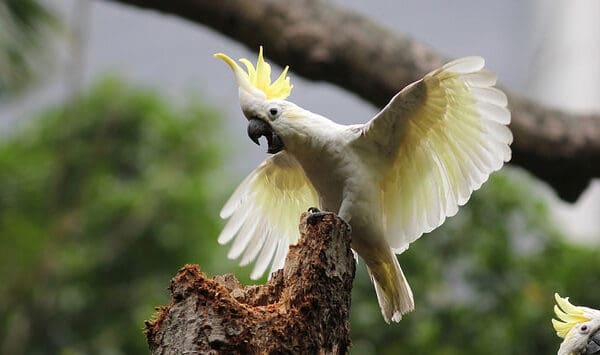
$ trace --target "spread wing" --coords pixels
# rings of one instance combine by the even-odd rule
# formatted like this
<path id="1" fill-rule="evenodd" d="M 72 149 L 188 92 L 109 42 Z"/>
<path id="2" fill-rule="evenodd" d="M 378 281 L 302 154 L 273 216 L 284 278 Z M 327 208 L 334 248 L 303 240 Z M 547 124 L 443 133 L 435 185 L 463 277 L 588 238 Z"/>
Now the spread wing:
<path id="1" fill-rule="evenodd" d="M 297 241 L 299 233 L 298 226 L 301 213 L 310 207 L 319 205 L 316 191 L 306 177 L 299 163 L 291 156 L 284 151 L 272 156 L 264 161 L 247 177 L 241 183 L 226 203 L 221 211 L 220 216 L 228 220 L 218 239 L 219 243 L 224 244 L 233 241 L 227 257 L 234 259 L 241 257 L 240 265 L 244 266 L 256 260 L 255 266 L 251 274 L 252 279 L 261 278 L 272 260 L 271 272 L 282 268 L 288 251 L 289 245 Z"/>
<path id="2" fill-rule="evenodd" d="M 511 156 L 512 135 L 507 126 L 510 121 L 510 112 L 506 109 L 507 99 L 504 93 L 494 87 L 496 75 L 483 69 L 484 61 L 481 57 L 466 57 L 449 63 L 407 87 L 395 96 L 386 107 L 364 126 L 362 139 L 375 148 L 385 161 L 385 176 L 381 185 L 386 233 L 390 245 L 398 254 L 406 249 L 411 242 L 442 224 L 446 217 L 455 215 L 459 206 L 465 204 L 473 191 L 482 186 L 492 172 L 498 170 Z"/>

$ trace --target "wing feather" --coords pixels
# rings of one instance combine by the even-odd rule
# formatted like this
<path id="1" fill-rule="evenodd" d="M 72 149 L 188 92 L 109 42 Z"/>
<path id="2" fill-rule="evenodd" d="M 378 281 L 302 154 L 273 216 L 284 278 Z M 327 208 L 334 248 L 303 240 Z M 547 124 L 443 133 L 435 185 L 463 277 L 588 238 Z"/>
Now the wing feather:
<path id="1" fill-rule="evenodd" d="M 220 216 L 228 220 L 218 239 L 219 244 L 232 243 L 227 257 L 234 259 L 241 258 L 240 265 L 245 266 L 255 261 L 255 265 L 250 275 L 252 279 L 260 278 L 271 264 L 271 272 L 282 267 L 290 245 L 296 242 L 298 237 L 298 226 L 300 214 L 309 207 L 319 205 L 316 192 L 306 177 L 299 163 L 291 156 L 284 152 L 280 152 L 267 159 L 244 180 L 234 192 L 221 211 Z"/>
<path id="2" fill-rule="evenodd" d="M 442 224 L 446 218 L 455 214 L 459 206 L 465 204 L 474 190 L 480 188 L 492 172 L 498 170 L 511 156 L 512 134 L 507 126 L 510 122 L 510 111 L 506 108 L 507 98 L 503 92 L 493 86 L 496 82 L 496 74 L 483 69 L 484 61 L 478 57 L 465 57 L 449 63 L 425 76 L 422 80 L 410 85 L 394 97 L 386 107 L 365 125 L 363 140 L 379 146 L 379 150 L 388 154 L 383 161 L 391 162 L 391 168 L 384 168 L 384 178 L 381 184 L 381 194 L 388 241 L 393 250 L 398 253 L 406 249 L 411 242 Z"/>
<path id="3" fill-rule="evenodd" d="M 255 260 L 263 245 L 266 237 L 266 233 L 258 233 L 255 231 L 249 239 L 248 243 L 240 261 L 240 266 L 244 266 L 248 265 Z M 266 230 L 265 223 L 264 221 L 258 221 L 255 224 L 257 228 L 256 231 L 262 231 Z"/>

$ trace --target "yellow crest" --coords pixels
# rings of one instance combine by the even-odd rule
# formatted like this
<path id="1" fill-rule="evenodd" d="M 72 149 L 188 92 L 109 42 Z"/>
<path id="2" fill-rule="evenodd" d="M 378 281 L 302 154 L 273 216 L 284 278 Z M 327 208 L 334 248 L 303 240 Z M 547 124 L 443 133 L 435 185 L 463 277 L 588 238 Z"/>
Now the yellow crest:
<path id="1" fill-rule="evenodd" d="M 555 292 L 555 299 L 557 304 L 554 307 L 554 311 L 556 315 L 560 320 L 552 319 L 553 326 L 558 336 L 564 338 L 571 329 L 578 324 L 590 321 L 591 319 L 587 313 L 586 315 L 586 308 L 577 306 L 575 306 L 569 302 L 568 297 L 562 298 Z"/>
<path id="2" fill-rule="evenodd" d="M 226 62 L 231 67 L 235 74 L 239 86 L 243 88 L 245 85 L 249 85 L 265 94 L 267 99 L 285 99 L 290 95 L 292 87 L 289 77 L 286 77 L 288 66 L 286 66 L 280 76 L 271 84 L 271 68 L 269 64 L 263 60 L 263 49 L 261 45 L 260 47 L 256 68 L 250 61 L 245 58 L 238 60 L 246 66 L 247 72 L 242 69 L 235 61 L 228 56 L 222 53 L 218 53 L 213 56 Z"/>

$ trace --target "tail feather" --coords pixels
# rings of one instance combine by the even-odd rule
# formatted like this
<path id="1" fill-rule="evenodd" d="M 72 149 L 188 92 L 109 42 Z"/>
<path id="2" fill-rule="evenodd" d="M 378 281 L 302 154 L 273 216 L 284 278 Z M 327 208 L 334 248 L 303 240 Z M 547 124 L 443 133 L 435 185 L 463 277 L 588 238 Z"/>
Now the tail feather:
<path id="1" fill-rule="evenodd" d="M 391 260 L 387 263 L 373 263 L 367 267 L 375 288 L 376 293 L 383 317 L 388 324 L 390 321 L 399 322 L 404 314 L 414 310 L 414 303 L 412 291 L 401 269 L 398 261 L 395 255 L 390 250 Z"/>

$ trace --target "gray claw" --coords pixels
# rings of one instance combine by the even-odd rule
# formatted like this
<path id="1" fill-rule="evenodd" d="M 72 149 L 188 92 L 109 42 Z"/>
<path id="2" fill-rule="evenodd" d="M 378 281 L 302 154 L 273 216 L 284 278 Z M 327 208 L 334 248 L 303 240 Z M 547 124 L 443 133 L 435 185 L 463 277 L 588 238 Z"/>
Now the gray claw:
<path id="1" fill-rule="evenodd" d="M 329 212 L 321 211 L 313 207 L 309 208 L 309 210 L 310 214 L 307 218 L 307 223 L 310 225 L 314 225 L 319 221 L 326 215 L 334 214 L 332 213 L 334 212 Z"/>

